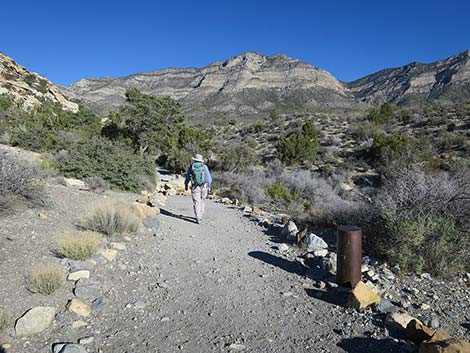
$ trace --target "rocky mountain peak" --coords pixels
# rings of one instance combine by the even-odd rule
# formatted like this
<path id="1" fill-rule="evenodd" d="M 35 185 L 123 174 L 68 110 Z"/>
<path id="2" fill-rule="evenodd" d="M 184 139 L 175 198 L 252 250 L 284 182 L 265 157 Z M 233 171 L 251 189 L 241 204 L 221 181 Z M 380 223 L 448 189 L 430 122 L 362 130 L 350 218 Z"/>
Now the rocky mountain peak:
<path id="1" fill-rule="evenodd" d="M 65 110 L 76 112 L 79 108 L 78 104 L 71 101 L 62 93 L 58 87 L 53 84 L 46 78 L 36 73 L 30 71 L 18 64 L 11 58 L 0 52 L 0 94 L 8 94 L 21 103 L 27 109 L 40 104 L 45 101 L 56 103 L 60 105 Z"/>

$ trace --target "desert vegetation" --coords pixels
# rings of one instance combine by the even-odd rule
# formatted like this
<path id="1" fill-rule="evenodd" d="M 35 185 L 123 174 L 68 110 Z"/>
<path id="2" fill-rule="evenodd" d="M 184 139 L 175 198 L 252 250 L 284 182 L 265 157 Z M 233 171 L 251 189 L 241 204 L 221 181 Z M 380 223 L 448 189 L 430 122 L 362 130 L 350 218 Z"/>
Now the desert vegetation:
<path id="1" fill-rule="evenodd" d="M 93 232 L 82 232 L 77 234 L 67 234 L 60 237 L 57 241 L 55 252 L 60 257 L 66 258 L 74 260 L 86 260 L 92 257 L 97 251 L 100 245 L 101 236 L 97 233 Z"/>
<path id="2" fill-rule="evenodd" d="M 31 292 L 35 293 L 39 293 L 49 295 L 53 293 L 57 290 L 64 284 L 65 278 L 64 271 L 60 265 L 51 264 L 47 265 L 43 265 L 33 268 L 27 279 L 27 287 Z"/>
<path id="3" fill-rule="evenodd" d="M 10 321 L 8 313 L 6 309 L 2 308 L 0 308 L 0 333 L 4 331 L 9 325 Z"/>

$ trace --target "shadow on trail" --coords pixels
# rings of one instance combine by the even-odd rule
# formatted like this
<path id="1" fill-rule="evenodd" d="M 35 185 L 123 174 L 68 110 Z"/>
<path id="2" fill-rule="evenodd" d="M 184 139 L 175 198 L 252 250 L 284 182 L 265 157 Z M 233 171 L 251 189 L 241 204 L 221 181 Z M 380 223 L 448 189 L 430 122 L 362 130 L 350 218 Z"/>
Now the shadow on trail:
<path id="1" fill-rule="evenodd" d="M 176 214 L 161 208 L 160 210 L 160 214 L 166 216 L 179 219 L 192 223 L 197 223 L 196 218 L 180 214 L 178 215 Z"/>
<path id="2" fill-rule="evenodd" d="M 406 351 L 403 345 L 391 339 L 378 339 L 366 337 L 355 337 L 343 339 L 336 345 L 349 353 L 394 353 L 406 352 Z"/>
<path id="3" fill-rule="evenodd" d="M 328 274 L 323 270 L 319 268 L 306 268 L 300 262 L 292 261 L 261 251 L 254 251 L 248 253 L 249 256 L 281 269 L 287 272 L 299 275 L 300 276 L 305 276 L 310 279 L 316 281 L 324 281 Z M 311 288 L 306 288 L 305 291 L 310 296 L 328 303 L 340 306 L 346 306 L 348 301 L 348 291 L 341 288 L 333 288 L 326 290 L 322 290 Z"/>

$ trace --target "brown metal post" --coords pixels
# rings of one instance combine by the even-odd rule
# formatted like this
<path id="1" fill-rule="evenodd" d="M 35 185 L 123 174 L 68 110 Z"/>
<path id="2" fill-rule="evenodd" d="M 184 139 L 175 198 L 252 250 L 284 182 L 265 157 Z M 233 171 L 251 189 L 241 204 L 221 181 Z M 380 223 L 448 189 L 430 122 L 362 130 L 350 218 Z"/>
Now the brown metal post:
<path id="1" fill-rule="evenodd" d="M 337 271 L 336 280 L 338 285 L 353 288 L 361 279 L 362 247 L 362 229 L 354 226 L 342 226 L 337 228 Z"/>

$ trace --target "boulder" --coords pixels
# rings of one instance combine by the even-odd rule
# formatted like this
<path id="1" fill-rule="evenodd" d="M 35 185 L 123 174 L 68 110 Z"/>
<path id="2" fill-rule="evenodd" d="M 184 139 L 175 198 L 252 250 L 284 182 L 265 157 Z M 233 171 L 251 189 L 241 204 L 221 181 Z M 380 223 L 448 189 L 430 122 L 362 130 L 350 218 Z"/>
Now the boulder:
<path id="1" fill-rule="evenodd" d="M 87 304 L 77 299 L 72 299 L 67 305 L 67 310 L 76 314 L 83 317 L 87 317 L 90 315 L 91 311 L 91 307 Z"/>
<path id="2" fill-rule="evenodd" d="M 419 353 L 470 353 L 470 343 L 460 339 L 450 338 L 445 340 L 439 341 L 430 341 L 421 343 L 419 349 Z"/>
<path id="3" fill-rule="evenodd" d="M 321 238 L 313 233 L 308 234 L 303 240 L 303 244 L 308 250 L 327 249 L 328 247 L 327 243 Z"/>
<path id="4" fill-rule="evenodd" d="M 296 225 L 293 221 L 289 221 L 282 229 L 281 234 L 286 240 L 291 242 L 295 240 L 298 232 L 298 229 Z"/>
<path id="5" fill-rule="evenodd" d="M 71 187 L 81 189 L 87 189 L 85 182 L 82 181 L 82 180 L 71 178 L 64 178 L 64 182 L 67 187 Z"/>
<path id="6" fill-rule="evenodd" d="M 387 314 L 386 320 L 386 324 L 389 324 L 388 325 L 399 329 L 405 331 L 407 326 L 412 320 L 416 320 L 417 322 L 422 324 L 422 322 L 411 316 L 405 313 L 399 313 L 395 312 L 388 315 Z"/>
<path id="7" fill-rule="evenodd" d="M 23 316 L 16 321 L 15 327 L 16 335 L 19 336 L 29 336 L 37 334 L 47 329 L 50 325 L 54 319 L 56 311 L 55 307 L 34 307 L 26 312 Z"/>
<path id="8" fill-rule="evenodd" d="M 380 304 L 380 296 L 372 290 L 361 281 L 356 284 L 356 285 L 352 291 L 348 305 L 358 310 L 361 310 L 372 305 L 376 305 Z"/>
<path id="9" fill-rule="evenodd" d="M 407 324 L 405 332 L 405 336 L 416 344 L 419 345 L 421 342 L 426 341 L 431 339 L 434 333 L 433 330 L 419 322 L 415 319 L 413 319 Z"/>
<path id="10" fill-rule="evenodd" d="M 132 204 L 129 208 L 133 214 L 134 213 L 137 216 L 142 220 L 148 217 L 152 216 L 157 215 L 160 213 L 160 209 L 157 207 L 152 207 L 145 204 L 139 203 L 137 202 Z"/>
<path id="11" fill-rule="evenodd" d="M 113 249 L 102 249 L 98 251 L 97 254 L 103 256 L 106 260 L 110 262 L 114 260 L 117 255 L 117 250 Z"/>
<path id="12" fill-rule="evenodd" d="M 242 211 L 245 213 L 249 213 L 253 212 L 253 209 L 251 207 L 247 206 L 245 206 Z"/>

